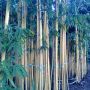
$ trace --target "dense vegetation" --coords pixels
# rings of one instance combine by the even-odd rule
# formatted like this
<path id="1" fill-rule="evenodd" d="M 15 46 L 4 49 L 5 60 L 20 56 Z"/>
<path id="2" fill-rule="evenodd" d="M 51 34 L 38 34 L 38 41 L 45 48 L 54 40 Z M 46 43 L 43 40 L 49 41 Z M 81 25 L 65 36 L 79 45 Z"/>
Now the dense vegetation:
<path id="1" fill-rule="evenodd" d="M 87 63 L 88 53 L 87 53 L 89 49 L 88 47 L 90 43 L 89 44 L 90 36 L 90 1 L 88 0 L 0 0 L 0 90 L 61 90 L 59 89 L 65 90 L 69 90 L 69 85 L 75 83 L 79 83 L 85 76 L 87 72 Z M 73 78 L 73 82 L 68 82 Z"/>

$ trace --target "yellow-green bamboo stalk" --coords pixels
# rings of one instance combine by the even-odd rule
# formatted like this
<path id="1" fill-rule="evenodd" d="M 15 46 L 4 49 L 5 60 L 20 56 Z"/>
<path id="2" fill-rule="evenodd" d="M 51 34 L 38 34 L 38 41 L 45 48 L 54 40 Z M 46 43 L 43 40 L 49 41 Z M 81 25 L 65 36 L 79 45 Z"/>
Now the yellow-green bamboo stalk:
<path id="1" fill-rule="evenodd" d="M 84 76 L 84 63 L 85 65 L 84 60 L 84 51 L 82 45 L 81 47 L 81 60 L 82 72 L 82 79 Z"/>
<path id="2" fill-rule="evenodd" d="M 62 54 L 63 52 L 62 61 L 62 67 L 63 65 L 62 70 L 62 90 L 68 90 L 68 66 L 66 52 L 66 25 L 63 29 L 63 49 Z"/>
<path id="3" fill-rule="evenodd" d="M 35 81 L 38 81 L 37 71 L 38 73 L 37 68 L 38 67 L 34 66 L 33 70 L 34 69 L 33 75 L 34 73 L 34 79 L 33 77 L 34 81 L 35 89 L 37 90 L 39 90 L 35 87 L 38 86 L 37 82 Z M 36 62 L 37 58 L 37 49 L 36 51 L 37 47 L 37 41 L 34 45 L 35 50 L 34 53 L 34 65 L 38 65 L 37 64 Z"/>
<path id="4" fill-rule="evenodd" d="M 10 10 L 10 0 L 7 0 L 6 8 L 5 21 L 5 29 L 6 29 L 9 23 Z"/>
<path id="5" fill-rule="evenodd" d="M 78 31 L 77 26 L 75 27 L 76 33 L 76 81 L 79 82 L 80 82 L 81 78 L 81 72 L 80 74 L 81 71 L 80 66 L 79 53 L 79 44 Z"/>
<path id="6" fill-rule="evenodd" d="M 38 39 L 39 33 L 39 4 L 38 0 L 37 1 L 37 47 L 36 47 L 38 51 L 39 45 L 39 37 Z M 39 73 L 36 67 L 35 69 L 35 75 L 36 73 L 35 78 L 35 82 L 36 88 L 34 89 L 39 90 L 38 86 L 39 82 Z M 39 56 L 37 51 L 36 53 L 35 64 L 36 66 L 39 65 Z"/>
<path id="7" fill-rule="evenodd" d="M 21 0 L 19 0 L 17 12 L 17 16 L 18 22 L 18 27 L 21 27 L 21 12 L 20 14 L 21 8 Z M 16 78 L 16 84 L 18 88 L 21 84 L 20 82 L 21 80 L 17 78 Z M 20 64 L 21 64 L 21 62 L 17 60 L 17 63 Z M 16 56 L 17 58 L 18 60 L 18 56 Z"/>
<path id="8" fill-rule="evenodd" d="M 28 71 L 26 72 L 28 72 L 27 83 L 27 88 L 31 90 L 30 88 L 31 84 L 30 86 L 30 81 L 31 77 L 30 79 L 31 73 L 30 75 L 31 71 L 31 68 L 33 67 L 28 67 Z M 28 37 L 27 42 L 27 48 L 30 50 L 31 47 L 30 46 L 30 39 Z M 28 50 L 27 57 L 27 61 L 28 59 L 27 63 L 30 64 L 30 51 L 29 52 Z"/>
<path id="9" fill-rule="evenodd" d="M 83 51 L 82 55 L 83 59 L 82 57 L 82 78 L 86 75 L 87 71 L 87 67 L 86 54 L 86 44 L 82 49 L 82 53 Z"/>
<path id="10" fill-rule="evenodd" d="M 62 43 L 63 41 L 63 37 L 62 39 L 63 35 L 62 31 L 60 31 L 60 58 L 59 71 L 59 83 L 61 79 L 62 81 L 62 73 L 61 75 L 62 71 L 62 58 L 63 52 L 62 54 L 63 47 L 62 49 L 63 45 Z M 59 88 L 61 88 L 60 86 Z M 61 84 L 61 83 L 60 82 L 60 84 Z"/>
<path id="11" fill-rule="evenodd" d="M 88 74 L 87 73 L 87 57 L 86 59 L 87 54 L 86 43 L 85 41 L 85 45 L 84 54 L 84 61 L 85 59 L 84 63 L 85 61 L 84 66 L 84 75 Z"/>
<path id="12" fill-rule="evenodd" d="M 26 2 L 24 1 L 22 1 L 22 12 L 23 10 L 22 17 L 22 29 L 26 29 L 26 21 L 27 11 Z M 27 46 L 26 48 L 27 44 L 26 46 L 26 41 L 25 39 L 24 44 L 22 47 L 24 51 L 22 57 L 22 61 L 21 61 L 23 66 L 24 66 L 27 72 Z M 27 90 L 27 76 L 26 78 L 22 80 L 22 90 L 24 90 L 25 87 L 25 89 L 26 90 Z M 25 83 L 25 86 L 24 85 Z"/>
<path id="13" fill-rule="evenodd" d="M 17 12 L 17 16 L 18 22 L 18 27 L 22 26 L 21 25 L 21 18 L 22 20 L 21 13 L 21 9 L 22 5 L 21 0 L 19 0 Z"/>
<path id="14" fill-rule="evenodd" d="M 54 39 L 53 43 L 54 41 L 53 46 L 54 46 L 53 49 L 53 53 L 54 67 L 54 90 L 58 90 L 58 37 L 56 36 L 55 35 Z M 58 33 L 58 8 L 59 4 L 58 6 L 59 2 L 58 0 L 55 1 L 56 7 L 55 6 L 56 12 L 56 17 L 55 28 Z"/>
<path id="15" fill-rule="evenodd" d="M 40 79 L 39 90 L 43 90 L 43 55 L 42 50 L 40 50 L 40 54 L 39 58 L 40 62 Z M 39 23 L 40 27 L 40 40 L 39 38 L 40 43 L 40 47 L 42 47 L 42 25 L 41 12 L 41 0 L 39 1 L 40 5 L 40 9 L 39 7 L 40 13 L 40 19 L 39 17 L 40 21 L 40 25 Z"/>
<path id="16" fill-rule="evenodd" d="M 44 50 L 43 51 L 43 57 L 44 63 L 43 61 L 44 65 L 44 68 L 45 66 L 44 71 L 44 78 L 43 76 L 44 82 L 44 90 L 48 90 L 47 84 L 48 86 L 47 79 L 47 49 L 46 49 Z M 43 34 L 43 38 L 46 42 L 47 39 L 46 36 L 47 32 L 46 34 L 47 28 L 46 15 L 46 11 L 44 11 L 44 21 Z"/>
<path id="17" fill-rule="evenodd" d="M 30 76 L 30 90 L 34 89 L 33 88 L 33 82 L 34 78 L 33 71 L 33 67 L 34 66 L 30 67 L 30 74 L 29 72 Z M 30 64 L 34 65 L 34 51 L 31 51 L 30 56 Z M 31 49 L 33 49 L 34 44 L 32 39 L 31 41 Z"/>
<path id="18" fill-rule="evenodd" d="M 78 24 L 77 18 L 75 22 L 76 23 L 75 28 L 76 40 L 76 81 L 79 82 L 80 82 L 81 78 L 81 71 L 80 66 L 81 68 L 80 64 L 80 60 L 78 59 L 80 59 L 79 56 L 80 52 L 79 47 L 79 38 L 78 33 L 79 35 L 78 27 L 77 22 Z M 79 14 L 77 13 L 76 0 L 75 1 L 75 15 Z"/>
<path id="19" fill-rule="evenodd" d="M 62 51 L 59 52 L 63 54 L 59 54 L 63 56 L 60 56 L 60 58 L 62 62 L 62 78 L 61 76 L 62 80 L 62 90 L 68 90 L 68 70 L 67 59 L 66 46 L 66 24 L 65 26 L 66 15 L 63 15 L 62 18 L 62 25 L 60 33 L 63 34 L 61 36 L 63 37 L 59 37 L 62 39 L 59 39 L 63 41 L 60 41 L 60 44 L 62 44 L 61 47 L 62 45 L 61 49 L 62 47 Z M 63 8 L 65 3 L 66 5 L 66 0 L 62 0 L 61 3 L 63 4 Z"/>
<path id="20" fill-rule="evenodd" d="M 41 0 L 37 0 L 37 57 L 37 63 L 35 64 L 39 65 L 39 70 L 40 68 L 39 73 L 37 70 L 36 73 L 36 89 L 38 90 L 39 87 L 39 90 L 43 90 L 43 57 L 42 50 L 39 50 L 38 49 L 40 49 L 41 46 L 42 48 L 42 25 L 41 12 Z M 39 81 L 38 79 L 39 77 Z"/>
<path id="21" fill-rule="evenodd" d="M 47 45 L 48 49 L 46 49 L 44 50 L 45 60 L 45 65 L 44 63 L 45 67 L 44 71 L 45 73 L 45 78 L 44 76 L 45 80 L 44 78 L 45 82 L 45 86 L 44 90 L 51 90 L 50 76 L 50 68 L 49 57 L 49 34 L 48 21 L 47 13 L 48 12 L 44 11 L 44 30 L 43 34 L 44 32 L 44 37 L 46 40 Z M 43 57 L 43 59 L 44 59 L 44 58 Z"/>
<path id="22" fill-rule="evenodd" d="M 6 9 L 5 18 L 5 22 L 4 29 L 7 29 L 7 27 L 9 23 L 10 10 L 10 0 L 7 0 Z M 5 56 L 6 52 L 4 51 L 3 53 L 2 51 L 1 58 L 2 61 L 5 60 Z"/>

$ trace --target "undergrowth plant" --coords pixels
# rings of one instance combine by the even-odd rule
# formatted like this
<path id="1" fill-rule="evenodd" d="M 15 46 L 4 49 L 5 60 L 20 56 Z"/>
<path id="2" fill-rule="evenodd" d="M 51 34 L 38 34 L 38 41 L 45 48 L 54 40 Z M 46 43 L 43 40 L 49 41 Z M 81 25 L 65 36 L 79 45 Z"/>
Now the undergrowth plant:
<path id="1" fill-rule="evenodd" d="M 16 26 L 12 25 L 8 26 L 8 27 L 4 32 L 3 28 L 0 27 L 0 53 L 4 52 L 5 50 L 6 52 L 5 60 L 1 61 L 3 60 L 0 60 L 0 90 L 16 90 L 20 89 L 16 86 L 16 83 L 15 78 L 20 78 L 20 79 L 24 78 L 28 75 L 25 69 L 21 64 L 17 63 L 18 62 L 21 60 L 22 52 L 23 54 L 22 44 L 23 44 L 25 39 L 28 38 L 32 38 L 34 37 L 34 33 L 30 30 L 29 29 L 23 30 L 20 28 Z"/>

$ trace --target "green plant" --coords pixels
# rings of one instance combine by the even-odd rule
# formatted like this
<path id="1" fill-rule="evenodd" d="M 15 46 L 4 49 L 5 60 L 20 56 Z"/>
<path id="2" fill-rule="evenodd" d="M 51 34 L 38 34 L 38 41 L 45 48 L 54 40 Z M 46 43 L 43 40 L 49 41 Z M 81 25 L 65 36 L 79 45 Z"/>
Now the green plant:
<path id="1" fill-rule="evenodd" d="M 5 50 L 6 52 L 6 56 L 4 57 L 6 57 L 4 61 L 1 60 L 0 65 L 0 90 L 12 90 L 12 88 L 16 90 L 17 90 L 17 86 L 15 84 L 14 78 L 18 78 L 17 77 L 22 79 L 23 78 L 27 76 L 27 72 L 26 72 L 24 67 L 18 63 L 17 62 L 21 60 L 21 57 L 23 52 L 22 48 L 22 44 L 23 44 L 25 39 L 28 38 L 32 38 L 34 37 L 34 33 L 30 30 L 29 29 L 23 30 L 20 28 L 16 26 L 12 25 L 8 26 L 8 27 L 4 33 L 3 27 L 2 29 L 0 26 L 0 53 L 4 52 Z"/>

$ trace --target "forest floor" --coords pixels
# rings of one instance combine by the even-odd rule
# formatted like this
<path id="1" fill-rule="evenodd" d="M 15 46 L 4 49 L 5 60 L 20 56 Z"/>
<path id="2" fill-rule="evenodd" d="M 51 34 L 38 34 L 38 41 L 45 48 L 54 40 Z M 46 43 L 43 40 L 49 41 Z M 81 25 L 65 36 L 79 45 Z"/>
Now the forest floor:
<path id="1" fill-rule="evenodd" d="M 74 84 L 69 86 L 69 90 L 90 90 L 90 63 L 88 63 L 88 71 L 86 75 L 80 83 L 74 83 Z"/>

